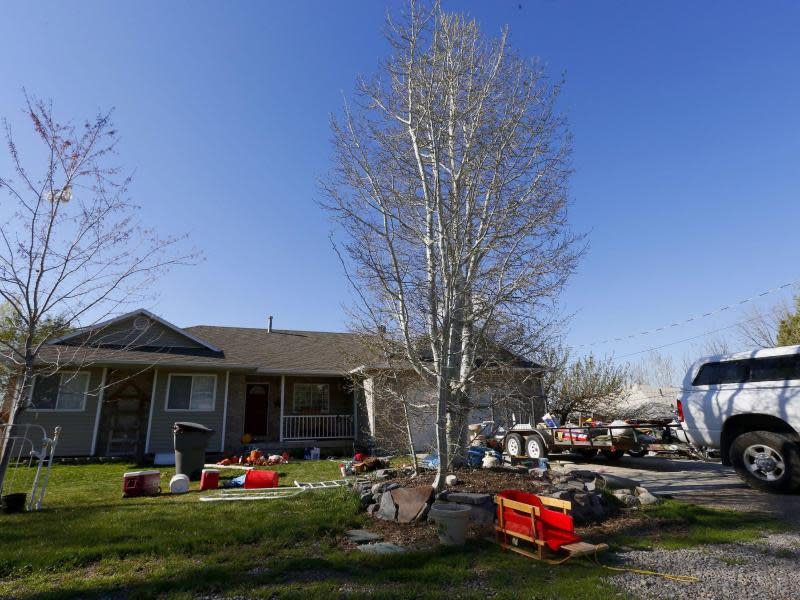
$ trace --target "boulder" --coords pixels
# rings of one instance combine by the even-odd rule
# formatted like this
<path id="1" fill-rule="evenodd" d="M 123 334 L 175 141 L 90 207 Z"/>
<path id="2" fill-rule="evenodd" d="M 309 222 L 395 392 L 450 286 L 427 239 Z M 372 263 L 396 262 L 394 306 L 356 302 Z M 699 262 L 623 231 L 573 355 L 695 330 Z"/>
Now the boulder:
<path id="1" fill-rule="evenodd" d="M 597 481 L 598 483 L 602 482 L 600 486 L 610 490 L 621 489 L 632 489 L 639 486 L 639 482 L 635 481 L 631 479 L 605 473 L 597 476 Z"/>
<path id="2" fill-rule="evenodd" d="M 401 523 L 410 523 L 419 520 L 423 514 L 427 515 L 428 504 L 430 503 L 434 494 L 433 488 L 429 486 L 419 486 L 410 488 L 399 488 L 385 493 L 384 495 L 390 495 L 397 508 L 396 520 Z"/>
<path id="3" fill-rule="evenodd" d="M 386 469 L 380 469 L 375 471 L 375 479 L 390 479 L 396 477 L 396 470 L 388 468 Z"/>
<path id="4" fill-rule="evenodd" d="M 392 492 L 386 492 L 388 493 L 382 494 L 380 504 L 375 505 L 380 507 L 374 512 L 374 516 L 386 520 L 395 521 L 397 518 L 397 506 L 392 497 Z"/>
<path id="5" fill-rule="evenodd" d="M 371 502 L 378 503 L 380 503 L 383 495 L 383 493 L 376 493 L 368 495 L 371 497 Z"/>
<path id="6" fill-rule="evenodd" d="M 360 499 L 362 506 L 366 506 L 370 504 L 375 501 L 373 496 L 375 495 L 368 491 L 367 492 L 360 494 Z"/>
<path id="7" fill-rule="evenodd" d="M 659 503 L 660 499 L 654 495 L 649 492 L 646 492 L 638 495 L 637 500 L 643 505 L 650 505 Z"/>
<path id="8" fill-rule="evenodd" d="M 625 489 L 620 489 L 613 492 L 614 497 L 625 507 L 629 508 L 639 506 L 640 503 L 637 497 L 632 494 L 631 490 Z"/>

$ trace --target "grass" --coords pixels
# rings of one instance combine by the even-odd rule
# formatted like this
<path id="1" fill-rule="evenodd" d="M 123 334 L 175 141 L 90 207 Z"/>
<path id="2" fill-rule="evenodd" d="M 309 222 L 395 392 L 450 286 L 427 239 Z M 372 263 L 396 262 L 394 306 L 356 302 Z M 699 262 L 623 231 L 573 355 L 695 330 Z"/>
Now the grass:
<path id="1" fill-rule="evenodd" d="M 121 499 L 122 473 L 134 468 L 128 464 L 54 465 L 45 506 L 42 512 L 16 515 L 0 515 L 0 597 L 25 599 L 86 598 L 189 598 L 199 595 L 219 594 L 262 598 L 436 598 L 446 595 L 453 598 L 484 598 L 488 589 L 497 598 L 625 598 L 605 578 L 609 573 L 596 565 L 577 562 L 553 568 L 500 550 L 492 543 L 475 540 L 462 549 L 442 548 L 435 551 L 378 557 L 343 550 L 335 538 L 345 530 L 368 523 L 353 495 L 344 490 L 307 493 L 299 497 L 275 501 L 228 503 L 200 503 L 196 483 L 187 495 Z M 733 541 L 731 530 L 742 529 L 752 535 L 758 526 L 741 515 L 691 508 L 669 502 L 645 513 L 677 522 L 691 543 Z M 279 467 L 282 483 L 336 478 L 338 473 L 336 461 L 308 461 Z M 677 537 L 653 536 L 653 543 L 674 544 Z M 162 469 L 164 488 L 173 472 Z"/>
<path id="2" fill-rule="evenodd" d="M 677 549 L 705 545 L 723 544 L 752 541 L 761 538 L 764 534 L 785 528 L 785 524 L 774 518 L 755 512 L 745 512 L 726 510 L 721 510 L 678 502 L 673 500 L 667 500 L 643 511 L 651 522 L 647 535 L 634 534 L 622 532 L 616 538 L 614 543 L 636 548 L 645 549 L 656 547 L 668 549 Z"/>

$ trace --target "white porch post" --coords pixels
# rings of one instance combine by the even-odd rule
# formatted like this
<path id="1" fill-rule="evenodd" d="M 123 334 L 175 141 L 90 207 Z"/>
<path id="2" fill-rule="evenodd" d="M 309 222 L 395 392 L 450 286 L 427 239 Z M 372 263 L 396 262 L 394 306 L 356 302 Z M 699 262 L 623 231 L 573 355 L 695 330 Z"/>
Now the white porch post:
<path id="1" fill-rule="evenodd" d="M 222 426 L 220 448 L 220 452 L 224 453 L 225 449 L 226 424 L 229 390 L 229 383 L 230 371 L 226 371 L 224 401 L 223 409 Z"/>
<path id="2" fill-rule="evenodd" d="M 96 446 L 99 428 L 99 425 L 102 405 L 104 401 L 107 378 L 108 368 L 104 367 L 102 372 L 101 385 L 98 395 L 95 420 L 91 445 L 91 456 L 96 456 Z"/>
<path id="3" fill-rule="evenodd" d="M 284 439 L 284 413 L 285 391 L 285 378 L 282 374 L 280 384 L 280 441 L 282 442 Z"/>
<path id="4" fill-rule="evenodd" d="M 151 392 L 150 405 L 146 438 L 145 449 L 145 454 L 148 454 L 150 450 L 151 430 L 154 407 L 156 399 L 157 369 L 154 369 L 153 376 L 153 380 Z"/>
<path id="5" fill-rule="evenodd" d="M 358 399 L 359 389 L 354 386 L 353 389 L 353 403 L 352 422 L 353 432 L 352 436 L 355 441 L 358 437 L 358 428 L 357 413 Z"/>

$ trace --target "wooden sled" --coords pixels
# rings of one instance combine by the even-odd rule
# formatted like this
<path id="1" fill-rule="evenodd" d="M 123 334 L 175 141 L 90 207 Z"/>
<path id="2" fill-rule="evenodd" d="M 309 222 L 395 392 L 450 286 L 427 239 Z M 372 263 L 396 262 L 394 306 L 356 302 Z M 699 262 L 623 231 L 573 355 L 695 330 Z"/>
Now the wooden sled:
<path id="1" fill-rule="evenodd" d="M 571 509 L 571 502 L 519 491 L 507 490 L 497 495 L 494 500 L 497 505 L 497 522 L 495 529 L 498 544 L 503 548 L 533 559 L 542 560 L 555 565 L 582 556 L 593 555 L 608 549 L 608 544 L 592 544 L 582 541 L 575 533 L 572 519 L 568 514 Z"/>

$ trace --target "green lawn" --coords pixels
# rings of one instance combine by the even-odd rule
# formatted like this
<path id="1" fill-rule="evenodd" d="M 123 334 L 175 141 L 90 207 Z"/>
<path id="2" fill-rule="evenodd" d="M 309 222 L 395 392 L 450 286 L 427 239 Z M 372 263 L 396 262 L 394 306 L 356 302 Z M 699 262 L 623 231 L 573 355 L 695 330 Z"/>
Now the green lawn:
<path id="1" fill-rule="evenodd" d="M 602 579 L 608 572 L 593 564 L 577 563 L 553 567 L 503 552 L 489 542 L 475 540 L 462 549 L 445 549 L 377 558 L 343 550 L 336 542 L 337 533 L 368 523 L 354 495 L 344 490 L 312 492 L 287 500 L 222 503 L 200 503 L 197 490 L 185 496 L 121 499 L 121 473 L 134 468 L 128 465 L 102 464 L 76 466 L 54 465 L 43 512 L 17 515 L 0 515 L 0 598 L 112 597 L 116 598 L 185 597 L 204 595 L 292 598 L 366 597 L 391 598 L 485 598 L 489 589 L 495 598 L 625 598 Z M 336 478 L 339 472 L 335 461 L 308 461 L 278 467 L 283 483 Z M 709 531 L 718 525 L 736 531 L 736 515 L 711 510 L 698 525 L 686 521 L 684 535 L 692 535 L 696 528 Z M 659 518 L 677 520 L 675 503 L 660 506 Z M 165 488 L 172 471 L 162 470 Z M 745 528 L 750 533 L 755 526 L 749 521 Z M 619 540 L 628 541 L 623 531 Z"/>

